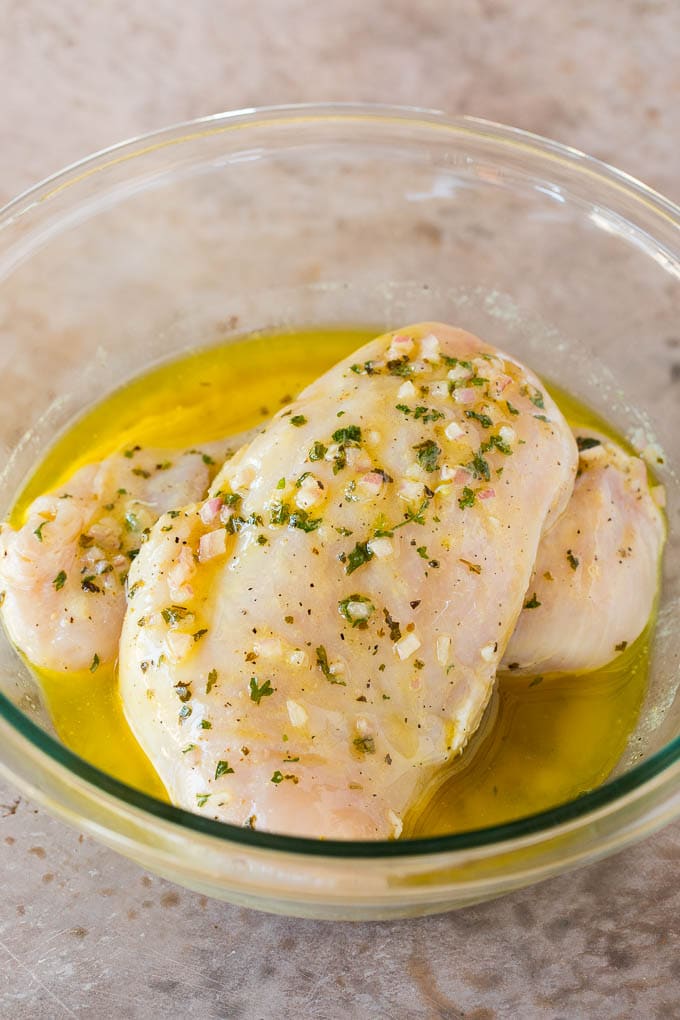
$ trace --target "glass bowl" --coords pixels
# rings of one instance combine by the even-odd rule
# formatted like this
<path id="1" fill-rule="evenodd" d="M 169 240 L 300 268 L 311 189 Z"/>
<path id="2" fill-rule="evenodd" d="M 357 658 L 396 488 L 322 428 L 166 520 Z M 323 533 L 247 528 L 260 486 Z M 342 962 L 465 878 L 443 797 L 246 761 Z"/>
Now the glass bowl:
<path id="1" fill-rule="evenodd" d="M 159 359 L 259 330 L 337 323 L 397 325 L 429 318 L 457 323 L 527 360 L 535 369 L 600 410 L 637 442 L 658 441 L 666 455 L 657 472 L 668 488 L 669 538 L 650 686 L 639 725 L 610 781 L 579 799 L 515 822 L 452 836 L 396 842 L 311 841 L 232 827 L 162 804 L 89 766 L 56 739 L 30 673 L 4 638 L 0 647 L 0 759 L 3 770 L 29 795 L 66 820 L 161 875 L 209 895 L 268 910 L 327 918 L 386 918 L 446 910 L 497 895 L 621 848 L 680 814 L 680 730 L 678 606 L 680 598 L 679 489 L 680 435 L 678 302 L 680 210 L 638 182 L 576 151 L 517 130 L 468 118 L 451 119 L 426 111 L 364 106 L 310 106 L 227 112 L 125 143 L 79 163 L 20 197 L 0 213 L 0 435 L 4 465 L 0 479 L 0 511 L 5 515 L 25 478 L 59 431 L 94 400 Z"/>

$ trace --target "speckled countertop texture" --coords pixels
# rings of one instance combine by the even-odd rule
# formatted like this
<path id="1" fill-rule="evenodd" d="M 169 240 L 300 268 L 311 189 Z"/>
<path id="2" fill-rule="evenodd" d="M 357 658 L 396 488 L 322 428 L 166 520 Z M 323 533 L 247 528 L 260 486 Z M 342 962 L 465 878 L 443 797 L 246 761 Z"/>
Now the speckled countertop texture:
<path id="1" fill-rule="evenodd" d="M 150 875 L 61 824 L 3 782 L 0 786 L 0 1016 L 14 1018 L 235 1018 L 386 1018 L 491 1020 L 498 1018 L 680 1017 L 680 824 L 617 856 L 488 904 L 433 918 L 387 923 L 336 924 L 276 918 L 208 900 Z M 551 136 L 609 161 L 676 199 L 680 198 L 680 6 L 676 0 L 572 0 L 567 4 L 540 0 L 392 0 L 340 0 L 314 4 L 304 0 L 150 1 L 3 0 L 0 34 L 0 203 L 71 161 L 121 138 L 218 110 L 279 102 L 353 100 L 407 103 L 481 115 Z"/>

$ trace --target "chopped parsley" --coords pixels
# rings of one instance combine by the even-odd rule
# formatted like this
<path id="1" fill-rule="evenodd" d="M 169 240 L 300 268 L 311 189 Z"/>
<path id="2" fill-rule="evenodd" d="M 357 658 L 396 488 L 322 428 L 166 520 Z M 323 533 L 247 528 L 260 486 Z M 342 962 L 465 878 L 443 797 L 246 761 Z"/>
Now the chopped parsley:
<path id="1" fill-rule="evenodd" d="M 615 651 L 620 652 L 624 651 L 627 647 L 629 642 L 625 641 L 625 640 L 615 645 Z"/>
<path id="2" fill-rule="evenodd" d="M 506 400 L 506 406 L 509 414 L 514 415 L 519 415 L 520 411 L 515 407 L 511 403 L 509 400 Z"/>
<path id="3" fill-rule="evenodd" d="M 295 415 L 290 418 L 290 424 L 296 427 L 300 427 L 307 423 L 307 419 L 304 415 L 300 414 L 299 415 Z"/>
<path id="4" fill-rule="evenodd" d="M 289 515 L 289 527 L 293 527 L 308 533 L 316 530 L 322 522 L 322 518 L 312 518 L 306 510 L 302 509 L 298 509 Z"/>
<path id="5" fill-rule="evenodd" d="M 425 546 L 421 546 L 416 549 L 419 556 L 424 559 L 429 559 L 429 555 Z"/>
<path id="6" fill-rule="evenodd" d="M 356 593 L 338 601 L 338 609 L 340 613 L 348 622 L 352 624 L 352 628 L 366 629 L 368 618 L 375 612 L 375 607 L 367 597 Z M 356 610 L 360 606 L 366 608 Z"/>
<path id="7" fill-rule="evenodd" d="M 524 603 L 524 609 L 531 609 L 538 608 L 542 603 L 538 600 L 535 591 L 532 596 L 529 600 Z"/>
<path id="8" fill-rule="evenodd" d="M 38 541 L 42 543 L 43 539 L 42 530 L 49 521 L 43 520 L 34 531 L 33 534 L 37 536 Z"/>
<path id="9" fill-rule="evenodd" d="M 334 432 L 332 437 L 334 441 L 339 444 L 350 445 L 360 443 L 362 438 L 361 427 L 354 425 L 350 425 L 339 429 Z"/>
<path id="10" fill-rule="evenodd" d="M 373 558 L 373 554 L 366 542 L 357 542 L 348 555 L 345 570 L 346 574 L 350 574 Z"/>
<path id="11" fill-rule="evenodd" d="M 576 441 L 579 452 L 594 448 L 601 445 L 601 441 L 593 437 L 576 436 Z"/>
<path id="12" fill-rule="evenodd" d="M 433 408 L 429 408 L 422 405 L 417 406 L 413 409 L 404 404 L 399 404 L 395 407 L 407 417 L 413 414 L 414 420 L 420 420 L 424 423 L 434 422 L 442 419 L 445 417 L 444 413 Z"/>
<path id="13" fill-rule="evenodd" d="M 214 779 L 218 779 L 221 775 L 234 774 L 234 769 L 230 767 L 228 762 L 225 760 L 219 760 L 216 767 Z"/>
<path id="14" fill-rule="evenodd" d="M 270 781 L 275 784 L 279 784 L 284 781 L 284 777 L 280 770 L 276 770 L 273 774 Z"/>
<path id="15" fill-rule="evenodd" d="M 506 455 L 512 455 L 512 448 L 498 435 L 493 435 L 480 446 L 480 453 L 484 454 L 485 453 L 495 449 Z"/>
<path id="16" fill-rule="evenodd" d="M 328 448 L 320 441 L 315 441 L 309 451 L 308 458 L 311 461 L 318 461 L 324 458 Z"/>
<path id="17" fill-rule="evenodd" d="M 575 570 L 578 568 L 580 561 L 574 554 L 571 549 L 568 549 L 566 553 L 566 557 L 572 569 Z"/>
<path id="18" fill-rule="evenodd" d="M 474 456 L 472 461 L 467 466 L 473 473 L 475 478 L 478 479 L 490 480 L 490 471 L 488 463 L 484 458 L 480 449 Z"/>
<path id="19" fill-rule="evenodd" d="M 271 685 L 270 679 L 265 679 L 260 686 L 256 677 L 250 677 L 249 685 L 250 699 L 258 705 L 259 705 L 263 697 L 271 696 L 276 691 Z"/>
<path id="20" fill-rule="evenodd" d="M 211 730 L 212 728 L 212 724 L 209 720 L 205 719 L 202 719 L 200 724 L 202 729 L 207 730 Z"/>
<path id="21" fill-rule="evenodd" d="M 540 390 L 536 389 L 530 396 L 530 400 L 533 405 L 541 409 L 545 409 L 544 399 L 543 395 Z"/>
<path id="22" fill-rule="evenodd" d="M 390 632 L 390 639 L 395 642 L 401 639 L 402 635 L 399 622 L 394 620 L 386 608 L 384 608 L 383 613 L 385 620 Z"/>
<path id="23" fill-rule="evenodd" d="M 180 605 L 172 605 L 162 610 L 161 615 L 166 624 L 171 627 L 175 627 L 181 622 L 189 618 L 193 618 L 193 614 L 185 607 Z"/>
<path id="24" fill-rule="evenodd" d="M 331 683 L 337 685 L 346 686 L 345 681 L 337 678 L 331 671 L 329 664 L 326 650 L 324 646 L 318 646 L 315 650 L 317 667 L 319 668 L 326 679 Z"/>
<path id="25" fill-rule="evenodd" d="M 58 591 L 62 589 L 67 579 L 67 576 L 64 570 L 60 570 L 54 579 L 52 583 L 56 591 Z"/>
<path id="26" fill-rule="evenodd" d="M 353 740 L 353 745 L 359 753 L 367 754 L 374 754 L 376 749 L 375 746 L 375 739 L 371 736 L 365 736 L 363 737 L 358 737 Z"/>
<path id="27" fill-rule="evenodd" d="M 493 426 L 493 420 L 486 414 L 477 412 L 473 410 L 465 410 L 465 417 L 476 420 L 483 428 L 487 429 Z"/>
<path id="28" fill-rule="evenodd" d="M 212 794 L 206 793 L 201 794 L 196 794 L 196 798 L 197 806 L 200 807 L 204 806 L 207 801 Z"/>
<path id="29" fill-rule="evenodd" d="M 89 668 L 89 671 L 92 673 L 96 672 L 100 664 L 100 659 L 99 654 L 95 653 Z"/>
<path id="30" fill-rule="evenodd" d="M 428 472 L 433 472 L 439 468 L 438 460 L 441 453 L 441 449 L 434 440 L 426 440 L 413 447 L 416 452 L 418 462 L 422 468 Z"/>

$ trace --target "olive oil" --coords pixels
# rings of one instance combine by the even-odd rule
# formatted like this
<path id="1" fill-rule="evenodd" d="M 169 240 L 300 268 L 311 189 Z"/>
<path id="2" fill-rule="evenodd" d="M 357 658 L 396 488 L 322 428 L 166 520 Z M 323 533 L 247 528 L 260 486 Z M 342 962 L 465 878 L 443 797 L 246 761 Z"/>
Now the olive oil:
<path id="1" fill-rule="evenodd" d="M 509 821 L 567 801 L 601 783 L 614 767 L 637 720 L 647 681 L 650 629 L 611 664 L 593 673 L 520 677 L 510 673 L 502 675 L 482 725 L 463 754 L 434 775 L 406 821 L 404 836 L 445 834 Z M 20 525 L 29 502 L 62 483 L 80 467 L 130 445 L 187 448 L 244 431 L 262 423 L 323 371 L 380 332 L 376 329 L 330 328 L 257 336 L 192 353 L 150 371 L 112 394 L 84 414 L 53 446 L 30 479 L 12 511 L 12 524 Z M 79 674 L 36 671 L 60 739 L 83 758 L 126 783 L 167 801 L 163 785 L 127 726 L 118 692 L 114 669 L 102 667 Z M 555 387 L 547 386 L 572 426 L 583 425 L 616 436 L 601 417 Z"/>

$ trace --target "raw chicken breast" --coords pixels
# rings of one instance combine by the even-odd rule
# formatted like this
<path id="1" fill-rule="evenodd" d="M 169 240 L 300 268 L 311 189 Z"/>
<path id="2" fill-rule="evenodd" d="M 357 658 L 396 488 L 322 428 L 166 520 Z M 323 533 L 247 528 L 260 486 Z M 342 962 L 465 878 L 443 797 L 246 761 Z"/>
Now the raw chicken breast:
<path id="1" fill-rule="evenodd" d="M 646 466 L 639 457 L 629 455 L 614 442 L 596 432 L 579 429 L 580 466 L 572 497 L 564 514 L 542 540 L 523 611 L 504 657 L 503 667 L 529 672 L 594 670 L 612 660 L 641 634 L 651 615 L 659 581 L 659 565 L 665 534 L 664 520 L 649 485 Z"/>
<path id="2" fill-rule="evenodd" d="M 480 720 L 491 691 L 497 666 L 520 613 L 542 531 L 569 501 L 577 464 L 576 443 L 562 416 L 530 371 L 466 332 L 433 322 L 377 338 L 317 380 L 223 468 L 206 501 L 159 520 L 130 570 L 130 600 L 121 638 L 120 683 L 127 719 L 177 804 L 239 825 L 326 838 L 380 838 L 400 835 L 401 816 L 431 767 L 440 765 L 465 746 Z"/>
<path id="3" fill-rule="evenodd" d="M 216 469 L 210 470 L 218 455 L 222 463 L 226 442 L 211 446 L 214 457 L 204 450 L 184 453 L 136 447 L 79 470 L 60 491 L 36 499 L 28 509 L 25 524 L 16 531 L 7 524 L 0 526 L 0 590 L 2 594 L 2 618 L 12 640 L 34 666 L 59 671 L 75 671 L 116 659 L 125 605 L 125 584 L 130 564 L 158 516 L 177 505 L 202 498 Z"/>

